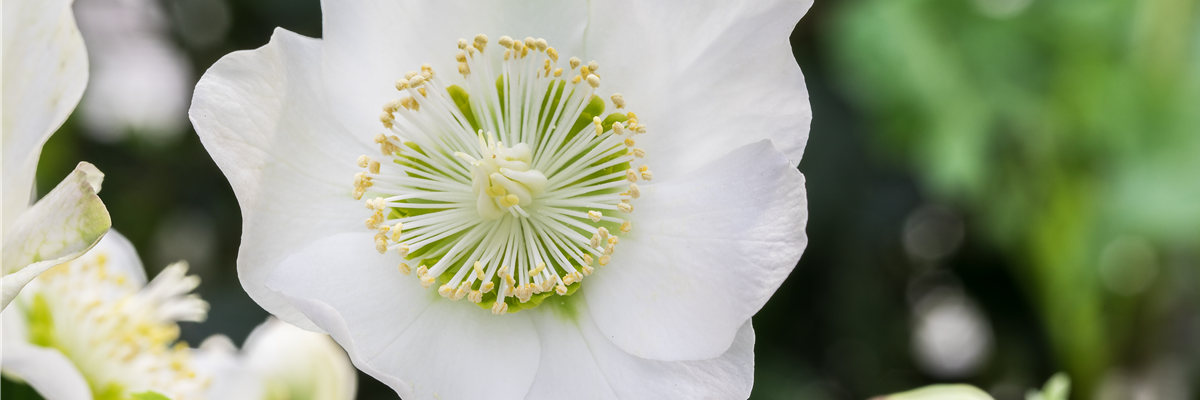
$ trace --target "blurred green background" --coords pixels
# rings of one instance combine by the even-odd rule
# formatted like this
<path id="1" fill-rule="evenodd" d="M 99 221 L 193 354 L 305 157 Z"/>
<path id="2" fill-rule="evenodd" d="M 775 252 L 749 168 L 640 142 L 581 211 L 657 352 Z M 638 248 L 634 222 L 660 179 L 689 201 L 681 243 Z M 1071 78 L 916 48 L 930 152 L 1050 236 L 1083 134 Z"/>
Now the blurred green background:
<path id="1" fill-rule="evenodd" d="M 1073 377 L 1075 399 L 1200 399 L 1200 180 L 1200 7 L 1197 0 L 841 0 L 818 2 L 792 33 L 792 44 L 809 86 L 814 117 L 807 153 L 799 167 L 808 177 L 810 246 L 797 268 L 755 319 L 757 366 L 753 399 L 861 399 L 939 382 L 968 382 L 991 392 L 999 400 L 1018 399 L 1060 369 Z M 198 292 L 213 305 L 208 322 L 184 325 L 183 338 L 194 345 L 210 334 L 223 333 L 239 343 L 268 315 L 241 290 L 235 269 L 241 217 L 234 194 L 185 119 L 192 87 L 205 69 L 227 52 L 262 46 L 276 26 L 318 38 L 322 30 L 317 0 L 77 0 L 75 8 L 92 60 L 92 79 L 80 109 L 45 146 L 38 173 L 38 187 L 44 194 L 81 160 L 91 161 L 107 174 L 102 195 L 116 228 L 136 244 L 151 274 L 177 259 L 186 259 L 204 280 Z M 388 388 L 360 374 L 360 399 L 396 398 Z"/>

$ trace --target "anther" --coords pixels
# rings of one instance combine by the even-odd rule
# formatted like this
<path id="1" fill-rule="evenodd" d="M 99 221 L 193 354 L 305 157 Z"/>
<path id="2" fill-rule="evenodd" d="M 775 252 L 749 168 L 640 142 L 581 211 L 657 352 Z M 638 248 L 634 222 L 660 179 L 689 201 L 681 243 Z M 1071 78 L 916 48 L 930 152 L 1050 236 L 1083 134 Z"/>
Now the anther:
<path id="1" fill-rule="evenodd" d="M 632 226 L 631 222 L 627 221 L 623 222 L 619 230 L 623 233 L 627 233 L 631 230 Z"/>
<path id="2" fill-rule="evenodd" d="M 610 97 L 613 103 L 617 109 L 623 109 L 626 105 L 625 101 L 623 97 L 620 93 L 615 93 Z"/>
<path id="3" fill-rule="evenodd" d="M 501 36 L 498 41 L 498 44 L 505 48 L 511 49 L 513 45 L 513 40 L 511 37 L 507 36 Z"/>
<path id="4" fill-rule="evenodd" d="M 482 52 L 486 46 L 488 42 L 488 37 L 484 34 L 478 34 L 474 39 L 474 46 L 478 51 Z"/>
<path id="5" fill-rule="evenodd" d="M 583 254 L 583 256 L 582 257 L 585 265 L 591 265 L 593 262 L 593 258 L 588 254 Z"/>
<path id="6" fill-rule="evenodd" d="M 378 174 L 380 171 L 381 165 L 379 162 L 375 161 L 371 161 L 368 166 L 369 166 L 369 170 L 371 173 Z"/>
<path id="7" fill-rule="evenodd" d="M 482 292 L 478 290 L 472 290 L 468 296 L 467 297 L 470 302 L 477 304 L 481 302 L 482 298 Z"/>
<path id="8" fill-rule="evenodd" d="M 554 74 L 553 74 L 555 78 L 557 78 L 561 76 L 563 72 L 563 69 L 561 68 L 557 68 L 556 70 L 555 68 Z"/>
<path id="9" fill-rule="evenodd" d="M 637 148 L 633 148 L 632 151 L 633 155 L 637 158 L 644 158 L 646 154 L 644 149 Z"/>
<path id="10" fill-rule="evenodd" d="M 629 147 L 633 147 L 636 143 L 632 138 L 626 138 L 624 141 L 625 146 Z"/>
<path id="11" fill-rule="evenodd" d="M 592 60 L 593 61 L 589 61 L 587 65 L 590 71 L 597 71 L 599 67 L 598 68 L 598 64 L 596 61 Z"/>
<path id="12" fill-rule="evenodd" d="M 602 255 L 599 259 L 599 265 L 604 266 L 605 266 L 611 261 L 611 257 L 607 255 Z"/>
<path id="13" fill-rule="evenodd" d="M 546 49 L 546 53 L 550 60 L 556 63 L 558 60 L 559 56 L 557 50 L 551 47 Z"/>
<path id="14" fill-rule="evenodd" d="M 369 156 L 363 155 L 361 155 L 357 160 L 357 166 L 361 168 L 365 168 L 367 167 L 369 162 L 371 161 Z"/>
<path id="15" fill-rule="evenodd" d="M 626 213 L 630 213 L 634 210 L 633 209 L 632 205 L 628 203 L 619 203 L 617 206 L 618 210 L 619 210 Z"/>
<path id="16" fill-rule="evenodd" d="M 626 170 L 626 178 L 629 182 L 634 183 L 632 182 L 637 182 L 637 175 L 631 168 L 630 170 Z"/>
<path id="17" fill-rule="evenodd" d="M 524 46 L 530 48 L 536 48 L 537 44 L 537 40 L 531 37 L 526 37 L 524 41 Z"/>
<path id="18" fill-rule="evenodd" d="M 572 70 L 578 68 L 581 64 L 582 63 L 580 59 L 576 57 L 571 57 L 569 60 L 569 65 Z"/>
<path id="19" fill-rule="evenodd" d="M 634 199 L 636 199 L 640 197 L 640 189 L 636 183 L 631 183 L 629 186 L 629 190 L 628 192 L 630 196 Z"/>
<path id="20" fill-rule="evenodd" d="M 508 304 L 498 299 L 493 306 L 491 310 L 494 315 L 504 315 L 508 310 Z"/>
<path id="21" fill-rule="evenodd" d="M 460 38 L 457 43 L 457 47 L 460 49 L 466 49 L 469 44 L 469 42 L 465 39 Z"/>
<path id="22" fill-rule="evenodd" d="M 568 292 L 568 288 L 561 284 L 557 286 L 555 290 L 556 293 L 561 296 L 565 296 Z"/>
<path id="23" fill-rule="evenodd" d="M 594 222 L 598 222 L 602 219 L 602 214 L 599 212 L 592 210 L 594 211 L 588 211 L 588 218 Z"/>
<path id="24" fill-rule="evenodd" d="M 537 49 L 540 51 L 546 51 L 549 47 L 548 43 L 545 39 L 541 38 L 537 39 L 535 44 Z"/>
<path id="25" fill-rule="evenodd" d="M 399 272 L 406 276 L 411 274 L 411 268 L 408 264 L 404 263 L 400 263 L 399 266 Z"/>

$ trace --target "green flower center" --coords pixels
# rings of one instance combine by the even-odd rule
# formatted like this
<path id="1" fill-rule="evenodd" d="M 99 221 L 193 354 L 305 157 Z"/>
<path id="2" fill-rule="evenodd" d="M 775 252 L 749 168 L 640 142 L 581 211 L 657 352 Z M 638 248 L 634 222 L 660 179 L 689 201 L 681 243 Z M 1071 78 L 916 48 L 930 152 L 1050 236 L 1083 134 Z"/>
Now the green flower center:
<path id="1" fill-rule="evenodd" d="M 633 113 L 612 113 L 602 118 L 607 103 L 595 94 L 600 82 L 597 63 L 571 58 L 566 78 L 556 50 L 541 39 L 514 40 L 506 36 L 499 39 L 503 58 L 488 52 L 488 37 L 479 34 L 472 42 L 460 39 L 457 57 L 461 84 L 446 85 L 428 64 L 395 83 L 405 96 L 384 105 L 380 121 L 392 134 L 375 136 L 384 157 L 360 156 L 358 165 L 368 170 L 354 176 L 355 199 L 367 197 L 366 206 L 372 212 L 365 225 L 374 232 L 378 252 L 397 251 L 405 260 L 398 269 L 408 275 L 414 266 L 423 287 L 438 286 L 438 294 L 452 300 L 466 299 L 498 315 L 534 307 L 551 295 L 571 295 L 594 269 L 593 265 L 607 266 L 622 234 L 633 226 L 624 216 L 634 210 L 630 201 L 639 197 L 638 179 L 653 179 L 647 165 L 632 166 L 645 155 L 632 138 L 646 131 Z M 615 108 L 624 109 L 625 101 L 619 93 L 610 96 Z"/>

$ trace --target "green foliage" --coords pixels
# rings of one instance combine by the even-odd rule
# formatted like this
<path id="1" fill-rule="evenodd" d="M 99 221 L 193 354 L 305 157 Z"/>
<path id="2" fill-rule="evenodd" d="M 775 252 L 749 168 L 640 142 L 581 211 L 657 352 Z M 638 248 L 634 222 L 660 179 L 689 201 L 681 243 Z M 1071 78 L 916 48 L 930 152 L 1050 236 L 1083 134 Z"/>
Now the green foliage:
<path id="1" fill-rule="evenodd" d="M 1134 347 L 1131 331 L 1110 328 L 1127 326 L 1136 310 L 1104 282 L 1098 267 L 1105 247 L 1128 236 L 1149 242 L 1152 248 L 1200 248 L 1200 178 L 1200 112 L 1200 42 L 1197 0 L 1136 1 L 1120 0 L 1005 1 L 991 0 L 863 0 L 848 3 L 838 15 L 833 36 L 846 89 L 877 123 L 881 145 L 913 166 L 927 190 L 935 197 L 970 211 L 978 229 L 1025 267 L 1019 272 L 1039 306 L 1057 359 L 1088 389 L 1123 350 Z"/>

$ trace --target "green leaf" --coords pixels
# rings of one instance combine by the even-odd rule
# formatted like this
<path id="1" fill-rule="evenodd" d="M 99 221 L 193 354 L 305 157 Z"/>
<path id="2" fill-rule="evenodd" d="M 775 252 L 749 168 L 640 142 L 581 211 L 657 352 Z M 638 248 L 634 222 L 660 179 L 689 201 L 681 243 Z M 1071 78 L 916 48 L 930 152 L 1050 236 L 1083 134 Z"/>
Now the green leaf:
<path id="1" fill-rule="evenodd" d="M 172 400 L 164 395 L 151 391 L 140 393 L 134 394 L 130 397 L 134 400 Z"/>

